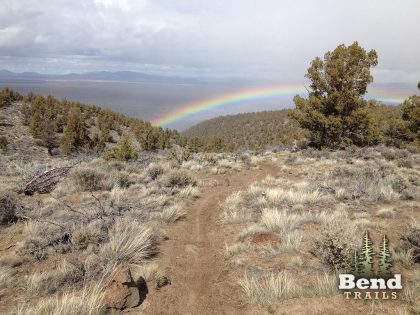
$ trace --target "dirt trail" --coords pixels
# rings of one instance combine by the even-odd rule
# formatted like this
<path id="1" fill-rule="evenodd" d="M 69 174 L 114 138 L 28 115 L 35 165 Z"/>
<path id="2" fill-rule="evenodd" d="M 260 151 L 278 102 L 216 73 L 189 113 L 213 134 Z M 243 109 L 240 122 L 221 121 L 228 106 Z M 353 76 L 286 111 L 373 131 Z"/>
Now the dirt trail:
<path id="1" fill-rule="evenodd" d="M 236 284 L 237 279 L 223 256 L 225 245 L 234 240 L 236 232 L 221 222 L 221 212 L 220 203 L 226 199 L 232 192 L 244 189 L 253 182 L 261 179 L 270 174 L 275 176 L 277 169 L 272 164 L 261 164 L 260 170 L 245 170 L 229 175 L 211 177 L 218 180 L 220 186 L 203 188 L 200 198 L 195 201 L 190 205 L 186 219 L 170 227 L 167 231 L 169 239 L 162 244 L 161 249 L 162 254 L 157 262 L 168 271 L 172 284 L 161 289 L 157 292 L 151 292 L 141 307 L 129 313 L 140 314 L 238 314 L 243 313 Z M 228 177 L 230 186 L 226 185 L 224 177 Z"/>

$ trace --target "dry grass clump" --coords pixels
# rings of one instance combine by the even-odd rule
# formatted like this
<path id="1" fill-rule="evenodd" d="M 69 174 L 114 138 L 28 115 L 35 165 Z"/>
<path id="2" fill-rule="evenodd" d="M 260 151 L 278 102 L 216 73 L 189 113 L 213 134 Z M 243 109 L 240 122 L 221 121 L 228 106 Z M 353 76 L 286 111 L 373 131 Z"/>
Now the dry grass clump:
<path id="1" fill-rule="evenodd" d="M 301 223 L 301 215 L 287 213 L 286 211 L 280 211 L 277 209 L 264 209 L 262 212 L 261 221 L 264 226 L 269 230 L 273 232 L 278 233 L 285 235 L 293 231 L 298 228 Z"/>
<path id="2" fill-rule="evenodd" d="M 72 260 L 66 260 L 60 265 L 58 269 L 51 271 L 38 271 L 26 277 L 26 286 L 28 291 L 32 293 L 42 293 L 40 292 L 51 294 L 71 289 L 81 288 L 85 277 L 85 269 L 82 263 L 73 258 Z"/>
<path id="3" fill-rule="evenodd" d="M 246 251 L 250 248 L 249 247 L 247 244 L 243 243 L 233 243 L 235 244 L 228 246 L 227 244 L 225 247 L 225 251 L 224 255 L 225 259 L 229 259 L 238 254 Z"/>
<path id="4" fill-rule="evenodd" d="M 395 209 L 391 208 L 382 208 L 377 211 L 376 215 L 381 218 L 394 218 L 396 216 L 396 212 Z"/>
<path id="5" fill-rule="evenodd" d="M 308 206 L 313 205 L 326 200 L 325 199 L 322 192 L 315 187 L 311 187 L 308 182 L 302 182 L 294 185 L 291 189 L 287 189 L 277 188 L 267 189 L 265 193 L 267 201 L 270 206 L 285 206 L 292 207 L 298 205 L 304 205 Z"/>
<path id="6" fill-rule="evenodd" d="M 282 272 L 272 273 L 261 276 L 255 276 L 246 274 L 239 280 L 239 284 L 243 291 L 245 297 L 244 299 L 246 303 L 264 305 L 277 303 L 283 300 L 302 296 L 303 294 L 302 288 L 297 285 L 287 272 L 281 271 Z"/>
<path id="7" fill-rule="evenodd" d="M 317 296 L 332 296 L 340 293 L 338 289 L 337 276 L 336 274 L 325 273 L 321 275 L 317 274 L 316 280 L 314 288 L 310 291 L 310 295 Z"/>
<path id="8" fill-rule="evenodd" d="M 169 223 L 173 223 L 184 217 L 185 217 L 186 213 L 180 206 L 176 205 L 176 206 L 169 207 L 162 210 L 162 211 L 159 215 L 160 222 Z"/>
<path id="9" fill-rule="evenodd" d="M 326 205 L 332 201 L 331 197 L 324 193 L 315 186 L 307 182 L 302 182 L 291 184 L 286 181 L 282 182 L 280 180 L 272 178 L 267 178 L 261 183 L 262 186 L 256 185 L 252 185 L 245 191 L 235 193 L 226 199 L 222 206 L 224 209 L 224 219 L 226 223 L 243 223 L 253 221 L 257 221 L 264 209 L 269 208 L 304 209 L 307 207 L 320 207 Z M 279 185 L 287 185 L 288 188 L 284 188 Z M 274 185 L 277 187 L 265 187 Z"/>
<path id="10" fill-rule="evenodd" d="M 132 267 L 132 274 L 133 278 L 136 282 L 137 279 L 143 278 L 146 282 L 156 281 L 159 279 L 164 277 L 164 273 L 159 266 L 155 263 L 147 263 L 149 264 L 144 264 L 140 266 L 138 265 Z"/>
<path id="11" fill-rule="evenodd" d="M 392 169 L 387 166 L 383 166 L 373 163 L 360 168 L 342 167 L 334 169 L 326 179 L 324 186 L 328 187 L 334 194 L 338 200 L 349 202 L 353 201 L 364 202 L 377 202 L 381 201 L 388 202 L 400 199 L 401 193 L 407 188 L 403 180 L 394 173 Z"/>
<path id="12" fill-rule="evenodd" d="M 224 221 L 227 223 L 243 223 L 247 222 L 256 221 L 260 215 L 261 211 L 265 207 L 266 203 L 263 193 L 263 189 L 259 187 L 255 186 L 251 186 L 247 191 L 237 192 L 228 197 L 222 205 L 224 212 Z"/>
<path id="13" fill-rule="evenodd" d="M 415 258 L 414 254 L 414 250 L 412 248 L 410 249 L 400 249 L 397 251 L 393 252 L 394 261 L 398 262 L 405 268 L 409 269 L 413 268 L 413 267 L 415 263 L 414 258 Z"/>
<path id="14" fill-rule="evenodd" d="M 401 293 L 400 297 L 405 302 L 409 303 L 411 312 L 410 314 L 419 314 L 420 308 L 420 269 L 416 269 L 409 277 L 407 277 L 405 282 L 403 285 L 402 295 Z"/>
<path id="15" fill-rule="evenodd" d="M 91 315 L 95 315 L 104 314 L 103 301 L 104 294 L 103 291 L 103 285 L 102 281 L 97 283 L 93 283 L 83 287 L 82 291 L 74 292 L 67 292 L 62 295 L 44 299 L 41 299 L 37 305 L 32 307 L 29 306 L 18 308 L 17 314 L 22 315 L 78 315 L 82 314 Z"/>
<path id="16" fill-rule="evenodd" d="M 111 265 L 115 266 L 122 262 L 126 262 L 132 264 L 140 264 L 153 255 L 156 251 L 156 237 L 152 229 L 143 225 L 138 222 L 119 221 L 111 229 L 108 242 L 103 245 L 100 249 L 100 257 L 107 265 L 111 266 Z"/>
<path id="17" fill-rule="evenodd" d="M 6 266 L 1 266 L 0 269 L 0 288 L 4 288 L 9 286 L 13 281 L 12 274 L 12 270 L 10 267 Z"/>
<path id="18" fill-rule="evenodd" d="M 269 244 L 260 248 L 260 250 L 264 257 L 268 259 L 273 258 L 285 253 L 297 253 L 301 244 L 303 240 L 303 234 L 299 231 L 295 231 L 288 234 L 283 237 L 280 244 Z"/>
<path id="19" fill-rule="evenodd" d="M 198 188 L 192 185 L 188 185 L 187 187 L 183 188 L 178 192 L 178 196 L 181 198 L 186 199 L 194 199 L 199 197 L 199 194 L 200 192 Z"/>
<path id="20" fill-rule="evenodd" d="M 64 253 L 68 252 L 71 248 L 70 235 L 69 230 L 65 227 L 58 224 L 53 224 L 46 221 L 31 221 L 26 224 L 23 232 L 25 236 L 25 238 L 19 245 L 17 252 L 20 255 L 32 257 L 39 261 L 47 258 L 49 254 L 53 252 Z"/>

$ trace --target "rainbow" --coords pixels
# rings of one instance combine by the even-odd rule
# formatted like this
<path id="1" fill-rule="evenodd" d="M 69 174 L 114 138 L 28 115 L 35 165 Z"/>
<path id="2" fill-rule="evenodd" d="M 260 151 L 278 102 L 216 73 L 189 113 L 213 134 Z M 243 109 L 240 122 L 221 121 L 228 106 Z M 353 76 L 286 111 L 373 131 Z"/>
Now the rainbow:
<path id="1" fill-rule="evenodd" d="M 166 114 L 151 120 L 151 123 L 156 126 L 160 126 L 164 127 L 179 121 L 195 114 L 223 107 L 232 106 L 250 101 L 260 100 L 288 96 L 293 96 L 307 92 L 303 84 L 290 84 L 288 85 L 250 88 L 243 90 L 225 94 L 212 98 L 184 105 Z M 402 103 L 404 99 L 409 96 L 401 93 L 380 88 L 371 87 L 365 97 L 367 99 L 376 99 L 383 102 L 395 104 Z"/>
<path id="2" fill-rule="evenodd" d="M 385 88 L 373 87 L 368 87 L 368 92 L 365 96 L 365 99 L 375 99 L 382 102 L 386 103 L 395 104 L 399 104 L 401 103 L 411 95 L 411 94 L 406 91 L 401 91 L 394 89 Z"/>
<path id="3" fill-rule="evenodd" d="M 160 117 L 154 119 L 150 122 L 156 126 L 166 126 L 192 115 L 202 112 L 227 106 L 231 106 L 249 101 L 266 99 L 284 96 L 292 96 L 306 92 L 306 91 L 303 85 L 293 84 L 295 85 L 285 85 L 278 87 L 258 87 L 221 95 L 216 97 L 193 103 L 183 106 Z"/>

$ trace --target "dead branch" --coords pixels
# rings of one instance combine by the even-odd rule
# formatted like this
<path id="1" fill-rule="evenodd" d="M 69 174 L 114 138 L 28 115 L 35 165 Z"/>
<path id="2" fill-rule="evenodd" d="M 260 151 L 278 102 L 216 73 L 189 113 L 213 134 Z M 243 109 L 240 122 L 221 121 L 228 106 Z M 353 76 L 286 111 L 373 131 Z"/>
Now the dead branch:
<path id="1" fill-rule="evenodd" d="M 77 163 L 70 166 L 50 169 L 35 177 L 25 184 L 24 187 L 17 193 L 23 193 L 27 195 L 32 195 L 37 192 L 38 193 L 48 193 L 52 191 L 56 186 L 62 177 L 66 176 L 72 167 L 73 168 Z"/>

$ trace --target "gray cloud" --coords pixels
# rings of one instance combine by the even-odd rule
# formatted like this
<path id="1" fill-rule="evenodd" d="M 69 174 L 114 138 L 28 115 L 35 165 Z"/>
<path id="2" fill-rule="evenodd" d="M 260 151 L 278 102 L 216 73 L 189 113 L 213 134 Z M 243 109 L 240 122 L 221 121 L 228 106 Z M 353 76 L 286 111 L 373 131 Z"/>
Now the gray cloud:
<path id="1" fill-rule="evenodd" d="M 132 70 L 181 75 L 228 76 L 272 78 L 293 81 L 301 80 L 311 59 L 342 43 L 349 44 L 355 40 L 368 49 L 375 48 L 379 55 L 379 64 L 374 73 L 377 82 L 410 82 L 420 79 L 420 2 L 416 0 L 395 1 L 391 0 L 316 1 L 308 0 L 259 0 L 206 1 L 202 0 L 90 0 L 43 0 L 3 0 L 0 9 L 0 67 L 18 71 L 32 70 L 53 73 L 90 71 L 95 70 Z"/>

